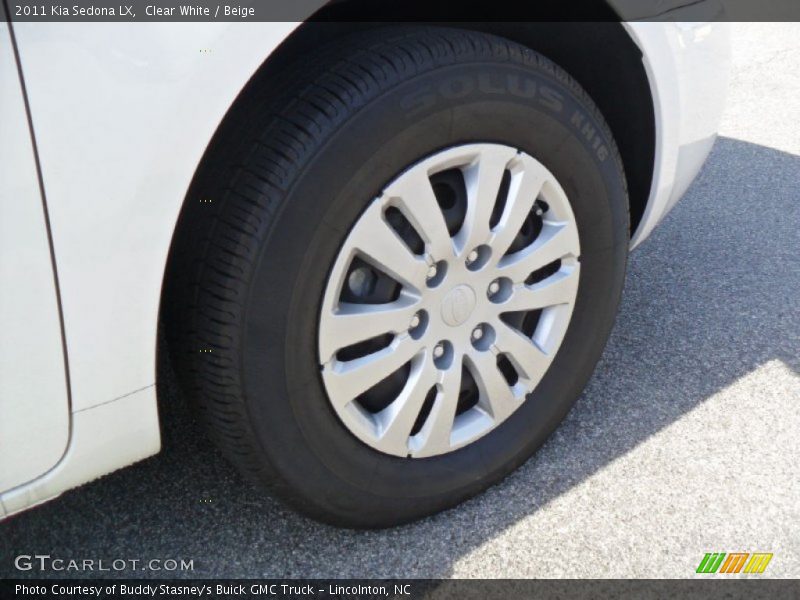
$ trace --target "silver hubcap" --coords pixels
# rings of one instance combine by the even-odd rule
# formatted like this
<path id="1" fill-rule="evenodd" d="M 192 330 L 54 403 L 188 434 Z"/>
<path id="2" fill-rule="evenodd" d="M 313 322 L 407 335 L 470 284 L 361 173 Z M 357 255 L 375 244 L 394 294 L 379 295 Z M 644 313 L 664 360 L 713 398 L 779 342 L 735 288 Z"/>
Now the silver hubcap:
<path id="1" fill-rule="evenodd" d="M 360 440 L 379 451 L 396 456 L 426 457 L 450 452 L 485 435 L 511 415 L 539 383 L 560 346 L 570 320 L 578 288 L 580 246 L 574 216 L 565 193 L 552 174 L 534 158 L 511 147 L 495 144 L 471 144 L 445 149 L 405 170 L 368 206 L 347 237 L 329 276 L 319 322 L 319 361 L 327 394 L 342 423 Z"/>

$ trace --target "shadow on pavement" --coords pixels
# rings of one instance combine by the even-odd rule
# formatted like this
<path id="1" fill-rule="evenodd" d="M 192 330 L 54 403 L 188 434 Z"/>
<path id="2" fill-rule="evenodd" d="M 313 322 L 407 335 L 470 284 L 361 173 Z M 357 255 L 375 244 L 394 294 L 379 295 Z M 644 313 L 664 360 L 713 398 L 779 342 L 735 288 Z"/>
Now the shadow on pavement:
<path id="1" fill-rule="evenodd" d="M 703 172 L 680 204 L 642 247 L 632 254 L 624 298 L 615 330 L 592 380 L 568 418 L 537 455 L 503 483 L 459 507 L 415 524 L 374 533 L 339 530 L 309 521 L 254 491 L 227 465 L 194 424 L 173 389 L 163 390 L 165 448 L 160 455 L 66 494 L 59 499 L 0 524 L 0 574 L 25 576 L 12 570 L 14 555 L 40 553 L 69 558 L 194 558 L 194 576 L 255 577 L 448 577 L 455 561 L 537 510 L 763 363 L 777 358 L 800 373 L 800 200 L 800 157 L 737 140 L 720 138 Z M 127 577 L 149 574 L 124 572 Z"/>

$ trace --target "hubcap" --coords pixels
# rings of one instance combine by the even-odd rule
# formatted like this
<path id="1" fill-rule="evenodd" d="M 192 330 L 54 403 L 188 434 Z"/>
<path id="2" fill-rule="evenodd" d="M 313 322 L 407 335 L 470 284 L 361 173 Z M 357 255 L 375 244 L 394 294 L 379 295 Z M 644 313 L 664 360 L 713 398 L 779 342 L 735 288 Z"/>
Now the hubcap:
<path id="1" fill-rule="evenodd" d="M 560 346 L 570 320 L 578 288 L 580 246 L 574 216 L 565 193 L 550 171 L 534 158 L 509 146 L 494 144 L 469 144 L 443 150 L 406 169 L 372 202 L 356 222 L 341 248 L 328 280 L 320 313 L 318 351 L 323 382 L 332 406 L 347 429 L 360 440 L 379 451 L 396 456 L 427 457 L 450 452 L 483 437 L 510 416 L 541 381 Z"/>

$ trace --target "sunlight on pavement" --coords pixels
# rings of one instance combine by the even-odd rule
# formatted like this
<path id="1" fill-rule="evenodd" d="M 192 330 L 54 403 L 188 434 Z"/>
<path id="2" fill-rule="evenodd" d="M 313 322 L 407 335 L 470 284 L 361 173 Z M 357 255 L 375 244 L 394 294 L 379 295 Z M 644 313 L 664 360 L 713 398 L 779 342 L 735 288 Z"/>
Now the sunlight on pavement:
<path id="1" fill-rule="evenodd" d="M 686 414 L 548 504 L 460 558 L 454 566 L 454 577 L 692 577 L 705 552 L 771 552 L 775 554 L 765 573 L 757 577 L 786 577 L 796 573 L 800 549 L 790 541 L 796 538 L 795 524 L 800 522 L 800 466 L 796 458 L 800 453 L 800 375 L 781 361 L 773 359 L 706 399 Z"/>

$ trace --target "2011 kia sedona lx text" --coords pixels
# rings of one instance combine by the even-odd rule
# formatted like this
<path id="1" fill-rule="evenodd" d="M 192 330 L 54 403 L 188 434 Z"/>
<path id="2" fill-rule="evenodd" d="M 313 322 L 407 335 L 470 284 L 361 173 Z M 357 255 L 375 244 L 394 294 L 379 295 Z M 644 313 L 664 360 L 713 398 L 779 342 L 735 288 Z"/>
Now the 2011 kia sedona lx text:
<path id="1" fill-rule="evenodd" d="M 0 101 L 4 109 L 0 168 L 0 516 L 10 515 L 160 450 L 156 365 L 170 364 L 186 397 L 226 456 L 250 479 L 314 518 L 345 526 L 378 527 L 406 522 L 455 505 L 496 483 L 529 458 L 563 419 L 591 376 L 612 328 L 622 289 L 628 251 L 643 241 L 683 194 L 701 167 L 714 141 L 727 82 L 728 36 L 725 23 L 640 22 L 613 23 L 12 23 L 0 32 Z"/>

